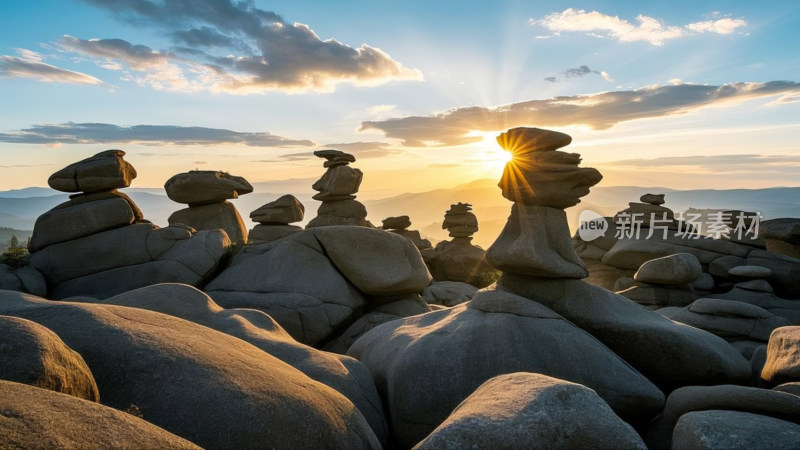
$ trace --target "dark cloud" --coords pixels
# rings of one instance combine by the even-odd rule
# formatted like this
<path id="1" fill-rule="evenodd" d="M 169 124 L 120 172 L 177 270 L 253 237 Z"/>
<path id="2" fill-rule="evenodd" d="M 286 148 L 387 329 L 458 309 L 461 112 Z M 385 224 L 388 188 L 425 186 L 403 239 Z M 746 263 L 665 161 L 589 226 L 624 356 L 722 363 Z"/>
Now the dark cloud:
<path id="1" fill-rule="evenodd" d="M 649 87 L 635 90 L 608 92 L 598 94 L 554 97 L 546 100 L 534 100 L 492 108 L 478 107 L 466 107 L 454 109 L 434 116 L 414 116 L 362 122 L 361 131 L 373 129 L 382 131 L 387 137 L 401 139 L 406 146 L 422 147 L 462 145 L 483 140 L 481 136 L 469 135 L 475 131 L 493 132 L 519 126 L 555 126 L 584 125 L 596 129 L 607 129 L 618 123 L 636 119 L 658 117 L 684 113 L 706 106 L 723 104 L 727 102 L 790 94 L 795 96 L 800 90 L 800 83 L 789 81 L 774 81 L 763 83 L 734 83 L 717 86 L 684 84 Z"/>
<path id="2" fill-rule="evenodd" d="M 50 82 L 79 84 L 102 85 L 102 81 L 92 76 L 82 73 L 64 69 L 44 63 L 39 60 L 23 57 L 17 57 L 5 55 L 0 55 L 0 77 L 9 77 L 32 78 L 45 82 Z M 35 55 L 34 52 L 27 51 L 27 53 Z"/>
<path id="3" fill-rule="evenodd" d="M 69 122 L 55 125 L 35 125 L 30 128 L 10 133 L 0 133 L 0 142 L 50 144 L 58 143 L 69 144 L 98 144 L 139 143 L 151 145 L 163 145 L 167 144 L 192 145 L 243 144 L 248 146 L 269 147 L 298 147 L 313 146 L 314 142 L 307 140 L 295 140 L 264 132 L 239 132 L 223 129 L 161 125 L 139 125 L 127 127 L 101 123 L 75 123 Z"/>
<path id="4" fill-rule="evenodd" d="M 136 46 L 120 40 L 91 40 L 74 42 L 75 38 L 65 37 L 64 48 L 92 56 L 121 60 L 135 70 L 150 71 L 158 58 L 166 58 L 159 64 L 170 64 L 170 71 L 160 70 L 159 76 L 171 75 L 178 82 L 160 83 L 152 77 L 141 77 L 135 81 L 159 88 L 183 90 L 202 88 L 213 90 L 243 93 L 273 90 L 302 91 L 310 90 L 329 91 L 339 82 L 372 85 L 403 79 L 422 79 L 419 71 L 406 68 L 379 49 L 365 44 L 356 49 L 332 39 L 321 40 L 307 25 L 287 22 L 277 14 L 259 9 L 251 2 L 243 1 L 234 3 L 229 0 L 85 0 L 86 2 L 109 11 L 117 18 L 138 25 L 159 28 L 175 45 L 171 52 L 153 52 L 145 46 Z M 113 51 L 100 55 L 100 45 L 113 41 Z"/>

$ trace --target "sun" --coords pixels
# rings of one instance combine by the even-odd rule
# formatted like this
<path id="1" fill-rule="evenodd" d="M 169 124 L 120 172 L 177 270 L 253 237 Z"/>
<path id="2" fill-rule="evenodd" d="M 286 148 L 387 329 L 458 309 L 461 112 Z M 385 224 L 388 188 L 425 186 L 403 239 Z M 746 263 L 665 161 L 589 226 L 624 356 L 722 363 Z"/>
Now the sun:
<path id="1" fill-rule="evenodd" d="M 481 132 L 483 139 L 482 146 L 484 151 L 482 155 L 485 159 L 484 163 L 487 167 L 499 172 L 501 172 L 507 163 L 511 161 L 513 156 L 510 152 L 503 150 L 496 141 L 497 133 L 493 132 Z"/>

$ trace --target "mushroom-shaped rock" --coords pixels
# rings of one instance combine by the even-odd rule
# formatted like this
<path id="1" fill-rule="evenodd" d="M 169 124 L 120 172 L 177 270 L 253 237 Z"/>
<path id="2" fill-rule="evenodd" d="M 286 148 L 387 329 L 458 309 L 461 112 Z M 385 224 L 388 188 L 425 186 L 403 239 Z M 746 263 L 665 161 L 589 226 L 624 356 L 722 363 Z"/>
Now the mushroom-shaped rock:
<path id="1" fill-rule="evenodd" d="M 88 193 L 110 191 L 114 189 L 128 187 L 138 174 L 132 165 L 123 159 L 125 152 L 121 150 L 107 150 L 91 157 L 69 165 L 51 175 L 48 180 L 49 187 L 64 192 L 84 192 Z"/>
<path id="2" fill-rule="evenodd" d="M 241 195 L 247 194 L 253 191 L 252 185 L 243 178 L 219 171 L 204 171 L 197 170 L 175 175 L 166 182 L 164 187 L 169 198 L 174 201 L 192 206 L 223 202 L 228 199 L 234 199 Z"/>
<path id="3" fill-rule="evenodd" d="M 302 221 L 304 216 L 305 209 L 301 202 L 293 195 L 284 195 L 276 200 L 268 203 L 251 212 L 249 217 L 255 222 L 265 224 L 287 224 Z"/>

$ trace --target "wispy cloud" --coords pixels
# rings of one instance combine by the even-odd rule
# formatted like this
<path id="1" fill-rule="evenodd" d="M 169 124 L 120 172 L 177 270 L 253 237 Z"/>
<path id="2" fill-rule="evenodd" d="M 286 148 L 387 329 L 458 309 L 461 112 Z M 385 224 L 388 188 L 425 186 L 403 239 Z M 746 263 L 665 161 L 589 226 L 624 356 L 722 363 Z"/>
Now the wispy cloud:
<path id="1" fill-rule="evenodd" d="M 79 84 L 100 85 L 104 84 L 101 80 L 89 75 L 82 73 L 64 69 L 42 62 L 43 58 L 41 54 L 27 49 L 16 49 L 19 56 L 0 55 L 0 77 L 8 77 L 31 78 L 44 82 L 49 82 Z"/>
<path id="2" fill-rule="evenodd" d="M 83 0 L 88 3 L 110 11 L 115 17 L 138 26 L 150 26 L 161 30 L 173 44 L 169 51 L 159 50 L 117 39 L 96 39 L 84 40 L 65 35 L 61 43 L 64 49 L 97 59 L 98 66 L 111 67 L 116 63 L 135 73 L 123 78 L 159 89 L 182 91 L 204 89 L 241 94 L 277 90 L 292 92 L 317 91 L 332 91 L 338 83 L 347 82 L 358 85 L 375 85 L 394 80 L 422 80 L 419 70 L 406 68 L 380 49 L 364 44 L 356 49 L 333 39 L 321 40 L 308 25 L 287 22 L 278 14 L 257 8 L 253 2 L 224 0 Z"/>
<path id="3" fill-rule="evenodd" d="M 238 132 L 229 130 L 199 127 L 187 127 L 164 125 L 139 125 L 127 127 L 102 123 L 68 123 L 45 125 L 35 125 L 30 128 L 8 133 L 0 133 L 0 142 L 19 143 L 52 144 L 56 143 L 67 144 L 113 144 L 136 143 L 148 145 L 165 145 L 169 144 L 186 145 L 205 145 L 238 144 L 261 147 L 307 147 L 316 145 L 311 141 L 290 139 L 265 132 Z"/>
<path id="4" fill-rule="evenodd" d="M 665 157 L 650 159 L 632 159 L 592 164 L 603 170 L 607 169 L 635 171 L 639 173 L 650 172 L 662 174 L 669 173 L 680 173 L 686 175 L 725 175 L 729 177 L 747 177 L 755 175 L 764 176 L 770 174 L 777 177 L 789 177 L 794 179 L 800 167 L 800 155 L 730 154 L 726 155 Z"/>
<path id="5" fill-rule="evenodd" d="M 615 81 L 607 72 L 594 70 L 585 65 L 582 65 L 577 67 L 568 69 L 557 76 L 553 76 L 544 78 L 545 81 L 556 82 L 566 79 L 579 78 L 587 75 L 594 74 L 600 75 L 605 81 L 611 82 Z"/>
<path id="6" fill-rule="evenodd" d="M 736 19 L 728 17 L 717 18 L 713 20 L 696 22 L 681 26 L 668 25 L 659 19 L 643 15 L 637 15 L 635 24 L 618 16 L 611 16 L 595 11 L 588 12 L 582 9 L 569 8 L 561 12 L 552 13 L 540 19 L 530 19 L 528 24 L 543 27 L 557 35 L 563 32 L 583 32 L 591 36 L 602 38 L 612 38 L 622 42 L 648 42 L 653 45 L 658 46 L 663 45 L 665 41 L 699 33 L 731 34 L 740 28 L 747 27 L 747 22 L 743 19 Z"/>
<path id="7" fill-rule="evenodd" d="M 647 87 L 635 90 L 606 92 L 597 94 L 556 97 L 544 100 L 534 100 L 492 108 L 480 107 L 466 107 L 454 109 L 434 116 L 410 116 L 378 121 L 363 121 L 360 131 L 375 130 L 383 132 L 387 137 L 401 139 L 406 146 L 423 147 L 461 145 L 481 141 L 483 137 L 475 135 L 475 131 L 496 131 L 518 126 L 555 126 L 584 125 L 596 129 L 607 129 L 618 123 L 636 119 L 658 117 L 686 113 L 698 108 L 760 98 L 779 96 L 797 96 L 800 92 L 800 83 L 789 81 L 774 81 L 763 83 L 734 83 L 717 86 L 686 84 Z"/>

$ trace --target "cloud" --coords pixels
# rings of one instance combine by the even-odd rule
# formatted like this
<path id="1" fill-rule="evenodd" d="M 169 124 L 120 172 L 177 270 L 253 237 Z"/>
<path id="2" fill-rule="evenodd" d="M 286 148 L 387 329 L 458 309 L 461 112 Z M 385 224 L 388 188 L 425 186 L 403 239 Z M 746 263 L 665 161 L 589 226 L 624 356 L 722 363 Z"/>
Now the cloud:
<path id="1" fill-rule="evenodd" d="M 333 39 L 321 40 L 308 25 L 288 22 L 275 13 L 257 8 L 253 2 L 224 0 L 84 0 L 90 4 L 108 10 L 119 19 L 135 25 L 158 28 L 174 45 L 170 51 L 154 51 L 148 47 L 116 39 L 100 39 L 83 40 L 65 36 L 61 43 L 65 49 L 93 57 L 124 64 L 132 70 L 145 73 L 128 77 L 132 81 L 159 89 L 176 90 L 191 90 L 204 89 L 240 94 L 278 90 L 290 92 L 320 91 L 331 92 L 337 84 L 346 82 L 358 85 L 375 85 L 394 80 L 422 80 L 419 70 L 406 68 L 380 49 L 364 44 L 356 49 Z M 169 80 L 159 84 L 159 77 Z"/>
<path id="2" fill-rule="evenodd" d="M 552 13 L 538 20 L 530 19 L 528 24 L 543 27 L 557 35 L 563 32 L 583 32 L 591 36 L 602 38 L 613 38 L 621 42 L 648 42 L 653 45 L 660 46 L 667 40 L 678 38 L 697 33 L 731 34 L 739 28 L 746 27 L 748 23 L 743 19 L 723 18 L 713 21 L 691 23 L 683 27 L 667 25 L 658 19 L 643 15 L 637 15 L 635 24 L 615 16 L 606 15 L 597 11 L 588 12 L 581 9 L 568 8 L 562 12 Z"/>
<path id="3" fill-rule="evenodd" d="M 386 137 L 400 139 L 406 146 L 421 147 L 462 145 L 483 140 L 475 132 L 492 132 L 518 126 L 557 126 L 584 125 L 596 129 L 607 129 L 618 123 L 635 119 L 659 117 L 686 113 L 698 108 L 738 101 L 777 96 L 800 95 L 800 83 L 789 81 L 773 81 L 764 83 L 733 83 L 717 86 L 684 84 L 653 86 L 635 90 L 606 92 L 597 94 L 556 97 L 544 100 L 534 100 L 506 105 L 495 108 L 477 107 L 462 107 L 432 116 L 410 116 L 377 121 L 363 121 L 360 131 L 375 130 L 383 132 Z"/>
<path id="4" fill-rule="evenodd" d="M 612 170 L 619 169 L 626 169 L 638 172 L 656 172 L 660 173 L 677 172 L 684 174 L 705 175 L 726 175 L 732 177 L 738 177 L 756 174 L 772 174 L 776 176 L 795 176 L 800 166 L 800 155 L 730 154 L 732 155 L 725 155 L 665 157 L 650 159 L 633 159 L 593 164 L 602 169 L 607 168 Z"/>
<path id="5" fill-rule="evenodd" d="M 601 76 L 605 80 L 609 82 L 614 81 L 607 72 L 603 71 L 592 70 L 587 65 L 581 65 L 581 66 L 573 68 L 568 69 L 564 72 L 561 73 L 559 77 L 552 76 L 544 78 L 545 81 L 556 82 L 563 79 L 579 78 L 591 74 L 596 74 Z"/>
<path id="6" fill-rule="evenodd" d="M 313 146 L 314 142 L 307 140 L 295 140 L 264 132 L 239 132 L 223 129 L 161 125 L 140 125 L 125 127 L 102 123 L 75 123 L 69 122 L 55 125 L 35 125 L 30 128 L 10 133 L 0 133 L 0 142 L 48 144 L 60 143 L 67 144 L 107 144 L 138 143 L 148 145 L 165 145 L 169 144 L 186 145 L 204 145 L 237 144 L 261 147 L 298 147 Z"/>
<path id="7" fill-rule="evenodd" d="M 59 68 L 42 62 L 43 56 L 36 52 L 25 49 L 16 49 L 20 56 L 16 57 L 7 55 L 0 55 L 0 77 L 8 77 L 33 78 L 43 82 L 49 82 L 97 85 L 103 85 L 102 81 L 92 76 L 82 73 Z"/>

